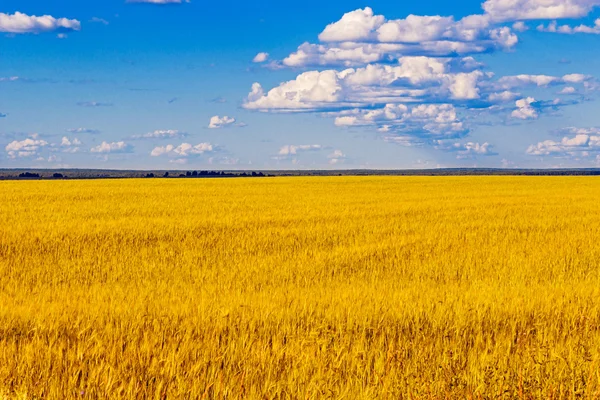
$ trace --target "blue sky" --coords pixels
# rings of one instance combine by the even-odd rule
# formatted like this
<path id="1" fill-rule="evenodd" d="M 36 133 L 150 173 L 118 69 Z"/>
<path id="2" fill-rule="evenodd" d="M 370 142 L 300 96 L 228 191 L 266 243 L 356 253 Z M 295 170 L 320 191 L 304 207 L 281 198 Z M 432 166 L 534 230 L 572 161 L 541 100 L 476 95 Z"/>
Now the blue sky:
<path id="1" fill-rule="evenodd" d="M 464 166 L 541 168 L 545 167 L 600 167 L 600 118 L 597 112 L 600 75 L 600 0 L 515 0 L 399 2 L 395 1 L 214 2 L 173 0 L 101 1 L 4 0 L 0 6 L 0 167 L 182 169 L 430 168 Z"/>

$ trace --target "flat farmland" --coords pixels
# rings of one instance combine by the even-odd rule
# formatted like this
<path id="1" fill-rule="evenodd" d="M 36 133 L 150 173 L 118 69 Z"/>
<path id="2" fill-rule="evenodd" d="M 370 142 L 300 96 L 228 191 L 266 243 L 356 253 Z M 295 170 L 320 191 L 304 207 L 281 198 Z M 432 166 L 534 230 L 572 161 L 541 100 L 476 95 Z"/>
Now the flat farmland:
<path id="1" fill-rule="evenodd" d="M 123 398 L 288 399 L 549 398 L 599 398 L 600 394 L 600 179 L 592 177 L 295 177 L 250 179 L 146 179 L 77 181 L 0 181 L 0 399 Z"/>

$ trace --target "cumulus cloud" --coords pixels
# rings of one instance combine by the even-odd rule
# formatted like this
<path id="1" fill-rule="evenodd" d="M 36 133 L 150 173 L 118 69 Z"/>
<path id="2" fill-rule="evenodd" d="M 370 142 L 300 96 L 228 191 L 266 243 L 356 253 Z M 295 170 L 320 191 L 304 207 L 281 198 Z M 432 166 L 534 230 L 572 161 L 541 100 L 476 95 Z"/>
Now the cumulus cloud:
<path id="1" fill-rule="evenodd" d="M 281 147 L 278 153 L 279 156 L 291 156 L 296 155 L 299 153 L 304 152 L 317 151 L 322 150 L 323 147 L 320 145 L 314 144 L 312 145 L 286 145 Z"/>
<path id="2" fill-rule="evenodd" d="M 147 134 L 135 135 L 130 138 L 134 139 L 165 139 L 178 138 L 187 136 L 187 132 L 182 132 L 178 130 L 156 130 L 156 131 L 145 133 Z"/>
<path id="3" fill-rule="evenodd" d="M 78 146 L 82 144 L 80 140 L 76 138 L 72 139 L 69 139 L 69 138 L 65 136 L 66 137 L 62 137 L 61 142 L 61 146 L 64 147 Z"/>
<path id="4" fill-rule="evenodd" d="M 7 117 L 7 114 L 3 113 L 0 113 L 0 118 L 4 118 Z"/>
<path id="5" fill-rule="evenodd" d="M 267 61 L 269 57 L 269 53 L 264 52 L 260 52 L 254 57 L 253 62 L 256 63 L 262 63 Z"/>
<path id="6" fill-rule="evenodd" d="M 21 141 L 14 141 L 8 144 L 5 148 L 9 158 L 13 159 L 15 158 L 19 158 L 36 156 L 41 148 L 48 146 L 48 142 L 35 138 L 28 138 Z"/>
<path id="7" fill-rule="evenodd" d="M 577 26 L 573 27 L 568 25 L 559 25 L 555 20 L 546 26 L 542 24 L 537 27 L 537 30 L 541 32 L 559 33 L 566 34 L 586 33 L 589 34 L 600 34 L 600 19 L 596 19 L 593 26 L 584 25 L 584 24 Z"/>
<path id="8" fill-rule="evenodd" d="M 216 129 L 232 125 L 236 122 L 236 119 L 232 117 L 225 116 L 221 117 L 217 116 L 213 116 L 210 120 L 208 128 L 212 129 Z"/>
<path id="9" fill-rule="evenodd" d="M 335 150 L 327 156 L 330 165 L 335 165 L 344 162 L 347 158 L 345 154 L 340 150 Z"/>
<path id="10" fill-rule="evenodd" d="M 122 141 L 118 142 L 113 142 L 109 143 L 104 141 L 99 145 L 91 148 L 89 152 L 96 153 L 100 153 L 104 154 L 113 153 L 127 153 L 132 152 L 133 148 L 134 147 Z"/>
<path id="11" fill-rule="evenodd" d="M 600 5 L 600 0 L 487 0 L 482 6 L 486 13 L 495 21 L 516 21 L 525 20 L 548 19 L 579 18 L 588 15 L 594 7 Z"/>
<path id="12" fill-rule="evenodd" d="M 75 19 L 57 18 L 49 15 L 39 16 L 30 16 L 20 12 L 17 12 L 13 14 L 0 13 L 0 32 L 6 32 L 15 34 L 32 33 L 40 33 L 56 31 L 79 31 L 81 28 L 81 22 Z"/>
<path id="13" fill-rule="evenodd" d="M 468 136 L 472 127 L 479 123 L 475 119 L 502 113 L 513 118 L 513 122 L 537 119 L 547 109 L 555 110 L 581 100 L 565 100 L 565 96 L 577 93 L 589 93 L 600 87 L 592 76 L 574 73 L 562 76 L 524 74 L 497 77 L 473 57 L 477 54 L 513 49 L 520 41 L 515 33 L 530 29 L 525 21 L 530 19 L 561 18 L 567 15 L 586 15 L 600 0 L 488 0 L 483 4 L 485 13 L 457 19 L 451 16 L 426 16 L 410 15 L 401 19 L 389 19 L 376 13 L 369 7 L 348 12 L 338 20 L 326 26 L 320 34 L 318 43 L 303 43 L 285 59 L 275 62 L 278 68 L 291 67 L 304 68 L 295 78 L 266 89 L 258 82 L 254 83 L 243 105 L 246 109 L 264 112 L 317 113 L 332 118 L 335 125 L 342 128 L 369 127 L 379 132 L 385 141 L 407 146 L 431 145 L 443 150 L 456 152 L 458 159 L 495 154 L 490 143 L 456 142 L 457 138 Z M 543 99 L 544 92 L 556 86 L 551 95 L 565 95 L 551 100 Z M 534 91 L 538 101 L 528 91 Z M 278 156 L 288 157 L 291 153 Z"/>
<path id="14" fill-rule="evenodd" d="M 162 156 L 166 155 L 181 158 L 179 159 L 195 155 L 201 155 L 207 153 L 211 153 L 216 151 L 215 146 L 210 143 L 202 143 L 195 145 L 187 143 L 183 143 L 178 146 L 171 145 L 161 146 L 156 147 L 150 152 L 151 156 L 156 157 Z"/>
<path id="15" fill-rule="evenodd" d="M 427 57 L 402 57 L 395 66 L 377 64 L 355 69 L 314 71 L 303 72 L 293 80 L 283 83 L 266 93 L 259 83 L 255 83 L 243 106 L 248 109 L 291 111 L 303 111 L 329 107 L 352 107 L 369 104 L 397 102 L 417 102 L 435 98 L 438 103 L 444 99 L 470 100 L 479 98 L 478 81 L 488 76 L 481 71 L 461 72 L 451 72 L 455 66 L 453 60 Z"/>
<path id="16" fill-rule="evenodd" d="M 83 143 L 77 138 L 75 138 L 71 139 L 65 136 L 63 137 L 62 137 L 60 145 L 59 145 L 62 149 L 61 151 L 64 153 L 77 153 L 81 151 L 80 147 Z M 52 145 L 55 146 L 57 145 Z"/>
<path id="17" fill-rule="evenodd" d="M 516 109 L 510 114 L 513 118 L 525 120 L 532 119 L 537 119 L 539 115 L 538 110 L 535 105 L 536 101 L 533 97 L 528 97 L 526 98 L 520 99 L 516 101 Z"/>
<path id="18" fill-rule="evenodd" d="M 457 159 L 464 159 L 475 158 L 478 156 L 493 156 L 499 154 L 493 151 L 493 146 L 487 142 L 482 144 L 474 142 L 461 143 L 459 142 L 452 142 L 440 140 L 436 142 L 436 149 L 448 152 L 453 152 L 457 153 Z"/>
<path id="19" fill-rule="evenodd" d="M 340 127 L 361 126 L 376 126 L 380 132 L 402 134 L 402 136 L 425 137 L 433 138 L 438 137 L 457 137 L 466 135 L 468 130 L 459 118 L 455 107 L 451 104 L 425 104 L 408 106 L 403 104 L 387 104 L 385 107 L 365 110 L 357 109 L 342 111 L 336 114 L 335 125 Z"/>
<path id="20" fill-rule="evenodd" d="M 600 129 L 594 128 L 581 129 L 579 128 L 567 128 L 573 135 L 563 137 L 561 141 L 548 140 L 529 146 L 526 152 L 530 155 L 539 156 L 547 156 L 582 159 L 591 157 L 592 155 L 596 156 L 600 151 Z"/>
<path id="21" fill-rule="evenodd" d="M 381 15 L 375 15 L 372 9 L 368 7 L 344 14 L 340 20 L 327 26 L 319 36 L 320 44 L 303 43 L 297 50 L 282 61 L 282 65 L 290 67 L 312 66 L 357 66 L 377 62 L 391 62 L 405 56 L 450 56 L 474 54 L 513 48 L 518 42 L 518 38 L 509 27 L 498 27 L 492 26 L 490 17 L 485 15 L 471 15 L 457 21 L 452 17 L 410 15 L 404 19 L 389 20 Z"/>

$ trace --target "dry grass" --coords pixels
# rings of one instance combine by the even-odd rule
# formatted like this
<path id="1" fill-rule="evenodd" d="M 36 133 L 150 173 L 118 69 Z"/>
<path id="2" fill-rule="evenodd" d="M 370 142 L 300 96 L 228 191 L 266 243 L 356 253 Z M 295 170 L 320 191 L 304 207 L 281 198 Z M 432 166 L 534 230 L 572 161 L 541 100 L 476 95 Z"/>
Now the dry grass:
<path id="1" fill-rule="evenodd" d="M 295 178 L 224 180 L 150 180 L 31 182 L 0 182 L 0 393 L 7 399 L 124 398 L 301 398 L 305 399 L 500 398 L 600 398 L 600 179 L 585 177 L 364 178 Z"/>

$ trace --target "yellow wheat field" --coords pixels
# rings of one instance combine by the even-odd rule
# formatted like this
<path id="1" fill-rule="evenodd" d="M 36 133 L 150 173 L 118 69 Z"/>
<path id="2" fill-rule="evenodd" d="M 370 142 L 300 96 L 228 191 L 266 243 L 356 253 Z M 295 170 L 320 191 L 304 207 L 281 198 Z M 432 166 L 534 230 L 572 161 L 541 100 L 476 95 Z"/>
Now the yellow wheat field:
<path id="1" fill-rule="evenodd" d="M 600 399 L 600 179 L 585 177 L 334 177 L 310 178 L 0 182 L 0 398 L 15 399 L 199 399 L 387 399 L 492 398 Z"/>

